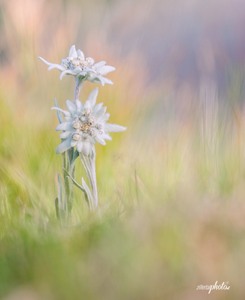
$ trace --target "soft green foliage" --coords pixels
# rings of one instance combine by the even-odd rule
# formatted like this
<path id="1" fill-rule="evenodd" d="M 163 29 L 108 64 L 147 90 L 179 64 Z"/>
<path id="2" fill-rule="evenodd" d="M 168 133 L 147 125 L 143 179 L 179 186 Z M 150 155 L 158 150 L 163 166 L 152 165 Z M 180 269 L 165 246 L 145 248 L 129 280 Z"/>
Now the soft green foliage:
<path id="1" fill-rule="evenodd" d="M 244 68 L 235 66 L 216 44 L 220 41 L 214 27 L 222 29 L 224 40 L 241 43 L 229 26 L 231 9 L 236 20 L 239 16 L 232 1 L 208 7 L 217 1 L 196 1 L 198 14 L 189 20 L 190 5 L 183 1 L 140 1 L 96 1 L 66 0 L 62 1 L 0 0 L 0 31 L 1 35 L 0 60 L 0 299 L 7 300 L 179 300 L 205 299 L 245 300 L 244 276 L 245 230 L 245 163 Z M 110 122 L 126 125 L 126 133 L 115 135 L 106 147 L 97 144 L 97 174 L 100 202 L 98 210 L 90 213 L 82 194 L 75 187 L 74 204 L 69 223 L 62 224 L 56 219 L 54 201 L 57 195 L 57 173 L 62 173 L 61 166 L 62 158 L 54 152 L 60 140 L 55 129 L 57 122 L 55 114 L 50 108 L 56 97 L 60 107 L 65 107 L 65 99 L 72 99 L 73 81 L 65 77 L 61 84 L 55 71 L 48 73 L 44 65 L 36 58 L 40 55 L 58 63 L 73 41 L 98 61 L 104 58 L 115 66 L 117 71 L 112 73 L 113 86 L 100 88 L 100 101 L 105 103 L 111 115 Z M 170 70 L 161 58 L 166 48 L 170 51 L 165 60 L 171 59 L 177 64 L 184 54 L 188 52 L 200 69 L 207 64 L 203 78 L 211 73 L 215 58 L 219 58 L 217 65 L 230 69 L 231 83 L 227 84 L 219 100 L 214 85 L 206 83 L 205 97 L 187 79 L 177 85 L 174 76 L 178 68 Z M 196 291 L 197 285 L 214 283 L 230 282 L 230 291 L 214 291 L 209 295 L 204 291 Z M 179 39 L 185 41 L 184 45 L 196 44 L 202 55 L 177 45 Z M 156 78 L 157 72 L 166 67 L 172 77 Z M 84 101 L 94 86 L 88 83 L 80 100 Z M 194 31 L 192 35 L 183 35 L 182 24 Z M 76 178 L 81 179 L 85 175 L 77 167 Z M 206 36 L 208 27 L 214 38 L 210 42 Z M 236 46 L 231 44 L 228 52 L 236 54 Z M 227 18 L 226 24 L 218 21 L 221 16 Z M 188 66 L 183 56 L 183 67 Z M 139 42 L 136 52 L 132 48 Z M 192 42 L 191 36 L 198 38 Z M 213 59 L 211 45 L 215 54 Z M 143 56 L 149 51 L 147 59 Z M 219 9 L 229 7 L 224 11 Z"/>
<path id="2" fill-rule="evenodd" d="M 157 121 L 158 110 L 153 111 L 156 104 L 153 100 L 139 109 L 127 120 L 129 130 L 125 137 L 117 137 L 105 148 L 98 146 L 98 185 L 102 203 L 96 212 L 89 212 L 84 200 L 76 190 L 74 208 L 70 224 L 59 224 L 55 217 L 54 200 L 56 195 L 55 178 L 61 158 L 54 153 L 58 137 L 53 129 L 56 116 L 43 118 L 38 122 L 31 118 L 18 117 L 18 110 L 13 109 L 3 97 L 1 101 L 0 178 L 1 209 L 0 226 L 0 298 L 10 294 L 13 299 L 72 299 L 171 299 L 187 299 L 200 295 L 195 292 L 197 284 L 213 284 L 216 280 L 229 282 L 233 289 L 228 293 L 222 292 L 223 299 L 239 299 L 243 293 L 242 273 L 244 269 L 243 256 L 245 248 L 243 235 L 245 209 L 243 200 L 244 162 L 242 127 L 238 127 L 230 112 L 229 123 L 224 124 L 224 113 L 215 119 L 212 114 L 203 129 L 208 112 L 196 111 L 192 118 L 179 125 L 177 117 L 169 113 L 166 119 Z M 166 110 L 172 105 L 166 103 Z M 27 116 L 33 115 L 27 111 Z"/>

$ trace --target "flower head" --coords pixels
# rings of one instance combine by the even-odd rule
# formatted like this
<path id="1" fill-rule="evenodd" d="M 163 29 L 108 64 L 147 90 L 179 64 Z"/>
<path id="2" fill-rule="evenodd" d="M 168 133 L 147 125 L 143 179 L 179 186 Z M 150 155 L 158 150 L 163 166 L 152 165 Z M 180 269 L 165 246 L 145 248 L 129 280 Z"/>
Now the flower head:
<path id="1" fill-rule="evenodd" d="M 58 153 L 62 153 L 73 147 L 76 147 L 77 151 L 87 156 L 91 154 L 95 143 L 97 142 L 105 146 L 107 140 L 111 140 L 109 133 L 112 132 L 118 132 L 123 131 L 127 128 L 118 125 L 107 123 L 110 115 L 106 111 L 106 107 L 102 103 L 96 104 L 96 100 L 98 93 L 98 89 L 96 89 L 91 92 L 86 102 L 83 105 L 78 99 L 73 102 L 69 100 L 66 101 L 67 109 L 69 110 L 63 110 L 58 107 L 53 107 L 53 109 L 57 110 L 63 113 L 65 120 L 58 125 L 56 129 L 57 130 L 62 132 L 60 136 L 62 140 L 61 144 L 58 146 L 56 152 Z"/>
<path id="2" fill-rule="evenodd" d="M 47 70 L 57 69 L 61 72 L 60 79 L 62 79 L 64 75 L 72 75 L 79 78 L 83 80 L 87 80 L 91 82 L 100 83 L 103 85 L 106 84 L 112 84 L 112 81 L 104 77 L 106 75 L 111 72 L 115 70 L 115 68 L 111 66 L 106 65 L 106 61 L 102 61 L 95 63 L 94 59 L 90 57 L 85 57 L 83 52 L 79 48 L 77 51 L 74 44 L 70 49 L 68 57 L 62 59 L 61 64 L 54 64 L 47 61 L 41 57 L 39 57 L 43 62 L 49 66 Z"/>

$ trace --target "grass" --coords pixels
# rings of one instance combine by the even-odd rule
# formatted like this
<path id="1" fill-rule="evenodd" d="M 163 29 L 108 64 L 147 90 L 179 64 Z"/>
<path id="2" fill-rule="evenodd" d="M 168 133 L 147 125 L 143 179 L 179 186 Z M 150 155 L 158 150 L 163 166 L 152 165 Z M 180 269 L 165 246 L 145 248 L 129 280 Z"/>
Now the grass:
<path id="1" fill-rule="evenodd" d="M 117 57 L 124 48 L 110 51 L 111 44 L 106 47 L 106 37 L 102 33 L 114 11 L 105 6 L 108 15 L 101 12 L 96 2 L 81 9 L 86 1 L 64 1 L 60 4 L 46 1 L 39 10 L 39 2 L 29 1 L 27 6 L 31 9 L 19 12 L 23 4 L 5 1 L 1 6 L 0 30 L 4 42 L 0 52 L 0 276 L 0 300 L 69 300 L 73 299 L 126 300 L 167 300 L 218 299 L 223 300 L 244 299 L 245 241 L 244 237 L 245 223 L 244 185 L 245 175 L 245 124 L 242 99 L 244 72 L 231 67 L 231 86 L 227 85 L 224 94 L 218 99 L 213 90 L 197 96 L 196 89 L 179 85 L 176 90 L 172 81 L 149 82 L 150 73 L 140 53 L 132 54 L 127 58 Z M 111 122 L 127 126 L 127 131 L 113 135 L 113 140 L 105 147 L 97 146 L 97 173 L 99 196 L 99 209 L 94 213 L 89 212 L 82 195 L 75 188 L 75 200 L 70 223 L 61 225 L 56 219 L 54 201 L 57 195 L 56 183 L 57 173 L 61 172 L 61 156 L 55 154 L 55 149 L 59 143 L 58 133 L 54 131 L 57 123 L 54 111 L 50 110 L 54 98 L 58 98 L 60 106 L 64 107 L 64 100 L 72 96 L 73 82 L 69 77 L 60 82 L 55 71 L 48 73 L 45 66 L 36 59 L 40 55 L 57 62 L 67 50 L 65 37 L 69 40 L 77 40 L 99 58 L 106 53 L 108 63 L 117 66 L 117 71 L 110 78 L 115 82 L 114 86 L 100 88 L 98 99 L 106 104 L 111 115 Z M 229 282 L 230 291 L 213 291 L 210 295 L 205 291 L 196 291 L 196 286 L 216 283 Z M 103 19 L 104 28 L 98 30 L 91 26 L 93 14 L 99 25 Z M 82 95 L 88 95 L 93 85 L 88 83 Z M 84 173 L 77 167 L 76 174 L 78 182 Z M 161 65 L 155 57 L 150 67 Z M 86 32 L 88 38 L 81 41 Z M 136 20 L 132 25 L 138 27 Z"/>
<path id="2" fill-rule="evenodd" d="M 228 124 L 224 118 L 225 112 L 219 115 L 211 111 L 196 110 L 195 116 L 181 121 L 170 103 L 165 103 L 164 110 L 171 108 L 165 120 L 158 119 L 158 98 L 135 110 L 135 115 L 126 115 L 123 124 L 127 123 L 128 131 L 117 137 L 106 148 L 98 147 L 98 158 L 97 162 L 100 208 L 96 213 L 89 213 L 84 200 L 77 191 L 70 225 L 61 226 L 55 218 L 54 200 L 56 195 L 55 177 L 60 168 L 61 157 L 55 155 L 54 150 L 58 142 L 58 137 L 55 131 L 55 119 L 50 112 L 38 121 L 34 121 L 33 112 L 26 112 L 26 117 L 20 118 L 17 111 L 2 98 L 1 102 L 0 185 L 1 210 L 0 227 L 0 296 L 3 300 L 6 295 L 15 299 L 94 299 L 190 299 L 208 295 L 195 291 L 197 285 L 228 281 L 232 287 L 229 292 L 212 292 L 211 299 L 241 299 L 244 294 L 243 281 L 244 260 L 243 255 L 245 248 L 244 237 L 244 158 L 243 125 L 238 126 L 230 110 Z M 78 179 L 83 175 L 77 170 Z"/>

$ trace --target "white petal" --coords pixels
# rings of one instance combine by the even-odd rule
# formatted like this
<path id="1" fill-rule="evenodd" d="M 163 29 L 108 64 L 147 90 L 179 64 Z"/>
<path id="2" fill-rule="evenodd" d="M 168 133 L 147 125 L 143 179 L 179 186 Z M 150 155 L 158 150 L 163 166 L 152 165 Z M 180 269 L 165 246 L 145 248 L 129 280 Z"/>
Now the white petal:
<path id="1" fill-rule="evenodd" d="M 77 99 L 75 100 L 76 104 L 78 113 L 79 111 L 80 113 L 83 107 L 82 103 Z"/>
<path id="2" fill-rule="evenodd" d="M 111 66 L 104 66 L 100 68 L 99 67 L 98 71 L 101 75 L 105 75 L 115 70 L 115 68 Z"/>
<path id="3" fill-rule="evenodd" d="M 65 140 L 57 147 L 56 152 L 58 154 L 62 153 L 66 151 L 70 148 L 71 148 L 71 139 L 67 139 Z"/>
<path id="4" fill-rule="evenodd" d="M 87 101 L 89 101 L 92 107 L 95 105 L 98 93 L 98 88 L 94 89 L 89 95 Z"/>
<path id="5" fill-rule="evenodd" d="M 99 68 L 103 67 L 106 63 L 105 61 L 101 61 L 99 62 L 94 64 L 94 66 L 96 69 Z"/>
<path id="6" fill-rule="evenodd" d="M 83 143 L 84 142 L 80 141 L 77 143 L 77 151 L 80 152 L 82 151 L 83 147 Z"/>
<path id="7" fill-rule="evenodd" d="M 65 69 L 62 65 L 56 64 L 50 64 L 48 68 L 49 71 L 56 68 L 57 69 L 63 72 Z"/>
<path id="8" fill-rule="evenodd" d="M 64 130 L 72 130 L 72 126 L 70 122 L 62 122 L 64 123 L 60 123 L 56 128 L 57 131 Z"/>
<path id="9" fill-rule="evenodd" d="M 103 107 L 100 108 L 100 109 L 95 112 L 94 111 L 94 116 L 99 119 L 99 118 L 103 117 L 106 112 L 107 108 L 103 106 Z"/>
<path id="10" fill-rule="evenodd" d="M 74 120 L 74 118 L 70 115 L 68 116 L 64 116 L 65 121 L 70 122 L 72 123 Z"/>
<path id="11" fill-rule="evenodd" d="M 88 70 L 86 69 L 84 70 L 79 72 L 77 75 L 84 77 L 87 76 L 88 72 Z"/>
<path id="12" fill-rule="evenodd" d="M 93 74 L 92 77 L 91 75 L 89 79 L 88 77 L 88 80 L 94 83 L 98 83 L 102 84 L 103 87 L 105 83 L 104 81 L 104 77 L 101 77 L 103 76 Z"/>
<path id="13" fill-rule="evenodd" d="M 77 74 L 76 75 L 80 74 L 82 70 L 81 67 L 77 67 L 72 70 L 73 74 Z"/>
<path id="14" fill-rule="evenodd" d="M 95 76 L 94 74 L 94 76 L 88 79 L 89 80 L 92 82 L 97 83 L 98 83 L 102 84 L 103 87 L 105 84 L 111 84 L 112 86 L 113 82 L 112 81 L 106 78 L 101 75 L 97 75 Z"/>
<path id="15" fill-rule="evenodd" d="M 100 80 L 102 80 L 103 77 L 103 82 L 104 84 L 108 84 L 112 85 L 114 83 L 112 81 L 107 78 L 101 76 Z"/>
<path id="16" fill-rule="evenodd" d="M 88 142 L 84 142 L 83 145 L 83 150 L 82 151 L 84 155 L 88 156 L 90 154 L 91 150 L 91 144 Z"/>
<path id="17" fill-rule="evenodd" d="M 93 77 L 94 78 L 96 76 L 97 72 L 94 68 L 91 68 L 87 66 L 88 67 L 83 68 L 87 71 L 88 75 L 87 73 L 88 77 Z"/>
<path id="18" fill-rule="evenodd" d="M 43 61 L 45 64 L 49 65 L 53 64 L 49 62 L 44 59 L 45 58 L 39 57 L 39 59 Z"/>
<path id="19" fill-rule="evenodd" d="M 88 101 L 86 101 L 84 105 L 84 109 L 87 110 L 85 109 L 91 110 L 92 106 L 91 108 L 91 103 Z"/>
<path id="20" fill-rule="evenodd" d="M 71 147 L 75 147 L 77 145 L 77 141 L 73 140 L 71 140 Z"/>
<path id="21" fill-rule="evenodd" d="M 56 110 L 61 112 L 67 117 L 71 117 L 71 116 L 70 112 L 64 110 L 58 107 L 51 107 L 51 110 Z"/>
<path id="22" fill-rule="evenodd" d="M 95 138 L 97 142 L 103 145 L 106 145 L 106 143 L 103 138 L 99 135 L 98 136 L 97 134 Z"/>
<path id="23" fill-rule="evenodd" d="M 61 133 L 60 136 L 61 139 L 64 139 L 69 138 L 67 137 L 73 133 L 70 131 L 65 131 Z"/>
<path id="24" fill-rule="evenodd" d="M 110 115 L 109 113 L 104 113 L 106 114 L 103 114 L 97 117 L 97 121 L 100 122 L 105 122 L 109 119 Z"/>
<path id="25" fill-rule="evenodd" d="M 69 57 L 75 58 L 76 56 L 77 58 L 77 52 L 75 46 L 76 45 L 72 45 L 69 51 Z"/>
<path id="26" fill-rule="evenodd" d="M 76 107 L 75 103 L 71 102 L 73 101 L 67 100 L 66 103 L 68 109 L 72 114 L 76 112 Z"/>
<path id="27" fill-rule="evenodd" d="M 103 103 L 100 103 L 98 104 L 94 107 L 93 112 L 96 113 L 100 110 L 103 105 Z"/>
<path id="28" fill-rule="evenodd" d="M 84 53 L 79 49 L 77 51 L 77 56 L 83 60 L 85 59 Z"/>
<path id="29" fill-rule="evenodd" d="M 125 129 L 127 128 L 119 125 L 107 123 L 107 124 L 104 125 L 104 128 L 106 132 L 119 132 L 127 130 Z"/>
<path id="30" fill-rule="evenodd" d="M 108 134 L 104 133 L 103 135 L 103 139 L 110 140 L 112 140 L 111 136 Z"/>
<path id="31" fill-rule="evenodd" d="M 103 87 L 105 84 L 105 79 L 104 81 L 105 78 L 101 76 L 99 76 L 96 78 L 99 82 L 99 84 L 100 82 Z"/>
<path id="32" fill-rule="evenodd" d="M 65 75 L 76 75 L 73 71 L 69 70 L 64 70 L 60 75 L 60 81 L 64 76 Z"/>

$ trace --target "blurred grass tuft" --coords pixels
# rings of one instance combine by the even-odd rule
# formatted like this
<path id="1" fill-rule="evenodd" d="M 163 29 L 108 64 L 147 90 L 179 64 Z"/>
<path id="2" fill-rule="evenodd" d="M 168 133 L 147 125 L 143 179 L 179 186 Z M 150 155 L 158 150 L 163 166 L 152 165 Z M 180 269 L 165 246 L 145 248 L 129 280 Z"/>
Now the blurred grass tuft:
<path id="1" fill-rule="evenodd" d="M 122 300 L 127 299 L 189 299 L 244 299 L 245 293 L 243 275 L 245 267 L 244 253 L 245 249 L 244 235 L 245 221 L 244 187 L 245 173 L 244 73 L 239 63 L 239 43 L 232 45 L 236 59 L 220 44 L 212 44 L 212 35 L 208 41 L 209 26 L 219 31 L 222 26 L 209 25 L 209 11 L 220 4 L 220 0 L 192 6 L 183 4 L 183 18 L 179 14 L 179 4 L 155 0 L 145 6 L 136 1 L 134 5 L 127 1 L 72 1 L 12 1 L 0 3 L 0 127 L 0 298 L 5 300 L 78 299 Z M 50 72 L 36 59 L 40 55 L 58 63 L 73 42 L 98 61 L 105 58 L 109 64 L 116 66 L 117 70 L 111 77 L 115 86 L 100 88 L 99 100 L 106 104 L 111 115 L 110 121 L 127 126 L 126 132 L 113 137 L 106 147 L 97 146 L 97 170 L 100 205 L 98 212 L 89 213 L 84 200 L 75 190 L 75 202 L 70 225 L 62 227 L 56 220 L 54 202 L 56 196 L 55 177 L 61 170 L 61 159 L 54 151 L 60 140 L 55 129 L 57 123 L 55 113 L 49 110 L 55 97 L 63 107 L 67 98 L 72 98 L 73 83 L 69 77 L 60 82 L 55 71 Z M 216 291 L 208 295 L 195 289 L 198 284 L 213 284 L 217 282 L 230 282 L 230 292 Z M 220 67 L 221 77 L 215 78 L 214 60 L 218 67 L 227 61 L 227 73 Z M 188 15 L 195 23 L 201 14 L 205 27 L 190 26 Z M 225 26 L 229 15 L 225 14 L 211 19 Z M 188 49 L 198 57 L 193 66 L 188 59 Z M 234 14 L 230 29 L 238 33 Z M 198 34 L 191 34 L 193 28 L 202 33 L 199 41 L 194 40 Z M 83 90 L 87 96 L 93 85 L 89 84 Z M 157 17 L 145 21 L 148 13 Z M 83 174 L 78 168 L 76 176 L 80 179 Z M 165 36 L 159 36 L 159 28 L 164 30 Z M 167 26 L 158 26 L 160 18 Z M 171 23 L 178 19 L 176 27 Z M 228 35 L 227 44 L 232 36 Z M 139 13 L 132 14 L 133 9 Z"/>

